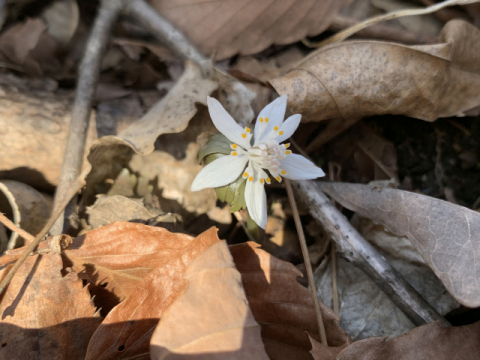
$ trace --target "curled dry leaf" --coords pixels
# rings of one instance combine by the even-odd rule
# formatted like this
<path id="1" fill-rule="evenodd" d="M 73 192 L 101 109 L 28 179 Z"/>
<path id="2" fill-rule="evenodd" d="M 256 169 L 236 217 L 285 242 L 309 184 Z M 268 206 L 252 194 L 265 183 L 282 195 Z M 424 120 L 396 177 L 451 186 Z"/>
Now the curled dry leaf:
<path id="1" fill-rule="evenodd" d="M 232 0 L 217 2 L 199 2 L 195 0 L 187 0 L 180 3 L 174 0 L 150 0 L 153 6 L 163 15 L 172 22 L 207 55 L 215 54 L 215 58 L 219 60 L 227 58 L 238 53 L 245 54 L 253 54 L 261 51 L 273 44 L 287 44 L 295 42 L 307 36 L 317 35 L 327 28 L 335 15 L 344 7 L 349 4 L 352 0 L 330 1 L 313 0 L 309 1 L 293 0 L 282 1 L 278 0 Z"/>
<path id="2" fill-rule="evenodd" d="M 52 252 L 44 255 L 37 255 L 28 257 L 17 273 L 1 298 L 0 307 L 1 320 L 0 325 L 0 336 L 2 345 L 0 349 L 0 359 L 50 359 L 54 360 L 73 359 L 84 359 L 88 342 L 101 320 L 95 313 L 96 309 L 90 299 L 90 295 L 75 272 L 71 272 L 63 277 L 61 272 L 63 268 L 61 256 Z M 0 279 L 5 276 L 12 264 L 8 264 L 0 268 Z"/>
<path id="3" fill-rule="evenodd" d="M 319 340 L 315 311 L 310 291 L 297 282 L 297 277 L 301 276 L 301 272 L 290 263 L 278 259 L 258 248 L 258 244 L 251 242 L 230 246 L 230 250 L 238 270 L 242 276 L 242 281 L 250 308 L 257 322 L 262 326 L 262 337 L 267 353 L 271 359 L 313 359 L 309 352 L 312 348 L 309 336 L 315 341 Z M 321 303 L 321 307 L 329 346 L 327 350 L 322 344 L 316 344 L 316 359 L 327 360 L 333 360 L 338 353 L 351 342 L 348 336 L 338 325 L 338 319 L 330 308 Z"/>
<path id="4" fill-rule="evenodd" d="M 462 304 L 469 307 L 475 307 L 480 306 L 480 286 L 477 280 L 480 275 L 477 267 L 480 255 L 479 249 L 480 243 L 480 214 L 467 208 L 430 197 L 405 191 L 390 188 L 357 184 L 339 183 L 325 183 L 319 182 L 319 187 L 343 206 L 363 216 L 381 224 L 397 236 L 406 236 L 420 253 L 425 261 L 444 284 L 447 290 Z"/>
<path id="5" fill-rule="evenodd" d="M 184 272 L 192 260 L 213 244 L 220 241 L 217 236 L 217 228 L 211 228 L 195 238 L 180 234 L 170 234 L 166 230 L 135 224 L 138 228 L 130 234 L 138 241 L 145 237 L 154 237 L 159 235 L 169 240 L 169 244 L 163 244 L 163 251 L 168 250 L 168 246 L 176 247 L 178 251 L 165 253 L 159 252 L 155 255 L 158 266 L 141 280 L 136 285 L 122 303 L 111 310 L 92 337 L 87 352 L 86 360 L 126 359 L 134 357 L 138 359 L 142 358 L 149 359 L 149 344 L 151 336 L 164 312 L 184 291 L 188 283 L 183 277 Z M 133 242 L 131 237 L 127 241 L 131 249 Z M 150 262 L 145 258 L 142 262 L 145 266 Z M 120 236 L 116 241 L 122 241 L 122 236 L 117 232 Z M 174 237 L 180 236 L 183 243 Z M 125 223 L 117 223 L 117 227 Z M 113 224 L 109 226 L 114 230 Z"/>
<path id="6" fill-rule="evenodd" d="M 66 264 L 71 265 L 81 278 L 85 279 L 91 284 L 90 292 L 98 295 L 96 300 L 101 301 L 100 305 L 105 312 L 124 300 L 143 278 L 155 268 L 166 266 L 171 260 L 178 257 L 193 238 L 185 234 L 171 233 L 164 229 L 138 224 L 119 221 L 92 231 L 74 239 L 73 244 L 63 254 Z"/>
<path id="7" fill-rule="evenodd" d="M 441 34 L 439 44 L 410 47 L 393 43 L 366 41 L 351 41 L 332 45 L 315 51 L 292 69 L 287 75 L 270 81 L 280 95 L 288 94 L 288 105 L 292 113 L 301 113 L 304 121 L 317 121 L 333 119 L 344 119 L 350 123 L 352 119 L 381 114 L 400 114 L 429 121 L 433 121 L 440 117 L 462 115 L 467 111 L 480 105 L 480 66 L 478 60 L 480 56 L 480 30 L 467 22 L 454 20 L 446 24 Z"/>
<path id="8" fill-rule="evenodd" d="M 255 320 L 249 307 L 242 284 L 241 274 L 237 271 L 225 240 L 212 245 L 190 263 L 183 277 L 188 283 L 186 290 L 170 307 L 161 319 L 153 335 L 150 343 L 151 359 L 157 360 L 164 359 L 177 359 L 184 356 L 200 359 L 236 359 L 267 360 L 269 356 L 265 352 L 260 333 L 260 327 Z"/>
<path id="9" fill-rule="evenodd" d="M 341 352 L 336 360 L 416 360 L 420 359 L 431 360 L 453 360 L 478 359 L 480 352 L 480 321 L 474 324 L 460 327 L 452 327 L 442 328 L 436 323 L 429 324 L 416 328 L 404 335 L 394 338 L 389 339 L 383 338 L 371 338 L 356 342 Z"/>

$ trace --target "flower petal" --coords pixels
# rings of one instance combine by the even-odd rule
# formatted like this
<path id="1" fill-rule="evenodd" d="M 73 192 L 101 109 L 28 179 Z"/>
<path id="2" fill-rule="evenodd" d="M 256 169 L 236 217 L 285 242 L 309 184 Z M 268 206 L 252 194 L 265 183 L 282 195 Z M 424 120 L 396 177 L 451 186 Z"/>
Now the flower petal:
<path id="1" fill-rule="evenodd" d="M 290 154 L 284 159 L 280 161 L 280 169 L 286 171 L 286 175 L 281 172 L 281 176 L 293 180 L 297 180 L 316 179 L 314 178 L 325 176 L 323 170 L 304 157 L 300 155 L 296 154 Z"/>
<path id="2" fill-rule="evenodd" d="M 212 120 L 216 128 L 232 142 L 238 144 L 246 149 L 250 148 L 250 137 L 244 138 L 243 139 L 242 134 L 246 131 L 239 125 L 238 125 L 228 112 L 225 110 L 219 101 L 211 97 L 207 97 L 208 109 Z"/>
<path id="3" fill-rule="evenodd" d="M 207 188 L 214 188 L 224 186 L 231 183 L 237 179 L 243 171 L 248 160 L 248 155 L 237 155 L 239 156 L 226 155 L 215 160 L 203 168 L 197 175 L 192 184 L 191 189 L 193 191 L 198 191 Z"/>
<path id="4" fill-rule="evenodd" d="M 258 115 L 254 131 L 254 140 L 256 145 L 269 134 L 273 129 L 276 126 L 280 127 L 284 119 L 286 109 L 287 101 L 287 95 L 283 95 L 272 102 L 265 107 Z M 266 120 L 268 117 L 268 123 Z"/>
<path id="5" fill-rule="evenodd" d="M 245 191 L 245 198 L 248 212 L 250 216 L 255 222 L 259 226 L 264 229 L 266 225 L 267 221 L 267 208 L 266 195 L 265 191 L 264 186 L 259 180 L 258 172 L 254 171 L 255 175 L 253 181 L 247 180 Z"/>
<path id="6" fill-rule="evenodd" d="M 288 139 L 295 132 L 299 125 L 301 120 L 301 115 L 299 114 L 295 114 L 286 119 L 285 121 L 280 128 L 280 131 L 276 134 L 281 134 L 279 133 L 283 132 L 282 135 L 278 135 L 275 139 L 276 140 L 280 143 Z"/>

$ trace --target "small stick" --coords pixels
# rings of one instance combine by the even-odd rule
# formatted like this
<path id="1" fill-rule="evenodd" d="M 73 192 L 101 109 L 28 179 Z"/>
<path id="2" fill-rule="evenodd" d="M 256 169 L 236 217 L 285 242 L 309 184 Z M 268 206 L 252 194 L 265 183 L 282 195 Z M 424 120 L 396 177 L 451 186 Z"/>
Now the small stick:
<path id="1" fill-rule="evenodd" d="M 313 218 L 322 225 L 345 257 L 356 266 L 367 274 L 377 285 L 415 325 L 419 326 L 437 321 L 443 326 L 449 326 L 449 322 L 427 303 L 423 298 L 386 260 L 368 241 L 364 239 L 342 214 L 333 205 L 318 187 L 314 181 L 303 181 L 294 181 L 294 188 L 298 199 L 306 204 Z"/>
<path id="2" fill-rule="evenodd" d="M 334 243 L 333 243 L 331 248 L 332 268 L 332 283 L 333 305 L 333 310 L 336 316 L 339 317 L 339 299 L 338 295 L 337 276 L 337 266 L 336 247 Z"/>
<path id="3" fill-rule="evenodd" d="M 321 342 L 324 346 L 328 346 L 325 328 L 318 298 L 315 284 L 310 260 L 307 246 L 301 222 L 295 200 L 292 188 L 289 180 L 284 178 L 285 182 L 285 186 L 293 213 L 294 219 L 296 226 L 304 259 L 305 263 L 305 267 L 307 272 L 307 276 L 310 289 L 311 290 L 316 312 L 317 321 L 319 329 L 320 334 Z"/>
<path id="4" fill-rule="evenodd" d="M 78 80 L 69 131 L 59 183 L 56 190 L 54 201 L 54 211 L 58 208 L 65 197 L 72 183 L 78 176 L 81 171 L 85 152 L 85 147 L 93 99 L 97 86 L 101 61 L 105 51 L 110 31 L 121 10 L 123 3 L 121 0 L 102 0 L 92 30 L 85 48 L 85 52 L 80 65 Z M 64 230 L 64 216 L 61 216 L 52 228 L 51 233 L 55 235 L 61 234 Z M 65 218 L 68 218 L 69 212 L 73 212 L 73 205 L 66 210 Z"/>
<path id="5" fill-rule="evenodd" d="M 373 17 L 344 30 L 327 39 L 317 43 L 310 43 L 310 46 L 315 47 L 322 47 L 334 43 L 342 41 L 361 30 L 374 24 L 384 21 L 406 16 L 423 15 L 435 12 L 449 6 L 469 4 L 479 2 L 479 0 L 448 0 L 422 9 L 407 9 L 396 11 Z"/>
<path id="6" fill-rule="evenodd" d="M 166 45 L 177 55 L 184 60 L 191 60 L 196 63 L 205 75 L 211 72 L 212 66 L 210 62 L 185 35 L 160 14 L 150 5 L 143 0 L 124 0 L 125 4 L 125 11 L 132 16 L 154 36 L 160 41 Z"/>
<path id="7" fill-rule="evenodd" d="M 5 277 L 3 279 L 0 284 L 0 296 L 13 278 L 16 272 L 30 254 L 38 245 L 54 224 L 57 219 L 63 212 L 65 208 L 69 203 L 70 201 L 84 185 L 84 180 L 90 169 L 87 168 L 71 185 L 67 191 L 65 197 L 61 203 L 54 212 L 54 213 L 43 228 L 30 244 L 26 248 L 22 254 Z"/>
<path id="8" fill-rule="evenodd" d="M 12 231 L 17 233 L 20 236 L 24 238 L 27 242 L 31 242 L 35 240 L 35 237 L 29 233 L 15 225 L 13 222 L 0 212 L 0 222 Z"/>

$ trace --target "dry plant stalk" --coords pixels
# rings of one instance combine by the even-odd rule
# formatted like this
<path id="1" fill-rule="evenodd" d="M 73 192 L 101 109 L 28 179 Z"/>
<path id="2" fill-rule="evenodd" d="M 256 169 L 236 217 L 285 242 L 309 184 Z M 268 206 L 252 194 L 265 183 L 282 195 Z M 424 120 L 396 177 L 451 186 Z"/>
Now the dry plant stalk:
<path id="1" fill-rule="evenodd" d="M 464 5 L 479 2 L 480 0 L 449 0 L 421 9 L 408 9 L 396 11 L 373 17 L 346 29 L 325 40 L 318 42 L 311 42 L 305 39 L 303 42 L 306 46 L 316 48 L 343 41 L 344 40 L 361 30 L 380 22 L 407 16 L 422 15 L 429 14 L 449 6 Z"/>
<path id="2" fill-rule="evenodd" d="M 335 243 L 332 243 L 331 251 L 332 265 L 332 285 L 333 305 L 333 309 L 335 314 L 339 317 L 339 300 L 338 296 L 337 273 L 337 259 L 336 248 Z M 329 175 L 330 181 L 340 180 L 341 167 L 338 163 L 329 162 Z M 336 206 L 338 205 L 333 201 L 333 205 Z"/>
<path id="3" fill-rule="evenodd" d="M 69 203 L 70 201 L 85 184 L 85 178 L 90 170 L 88 167 L 70 186 L 65 195 L 65 196 L 52 215 L 47 223 L 39 233 L 27 247 L 8 273 L 3 279 L 0 284 L 0 296 L 8 285 L 17 271 L 31 252 L 35 250 L 35 249 L 63 212 L 65 208 Z M 34 236 L 28 234 L 32 237 Z"/>
<path id="4" fill-rule="evenodd" d="M 35 240 L 35 237 L 17 226 L 4 215 L 0 212 L 0 221 L 4 226 L 8 228 L 12 231 L 17 233 L 20 236 L 24 238 L 27 242 L 31 242 Z"/>
<path id="5" fill-rule="evenodd" d="M 307 276 L 310 289 L 312 293 L 313 300 L 315 307 L 321 342 L 324 346 L 328 346 L 324 322 L 323 321 L 323 317 L 321 312 L 320 305 L 313 276 L 313 272 L 312 269 L 305 237 L 302 226 L 290 181 L 291 180 L 285 179 L 285 188 L 286 188 L 290 204 L 292 208 L 295 223 L 304 259 Z"/>

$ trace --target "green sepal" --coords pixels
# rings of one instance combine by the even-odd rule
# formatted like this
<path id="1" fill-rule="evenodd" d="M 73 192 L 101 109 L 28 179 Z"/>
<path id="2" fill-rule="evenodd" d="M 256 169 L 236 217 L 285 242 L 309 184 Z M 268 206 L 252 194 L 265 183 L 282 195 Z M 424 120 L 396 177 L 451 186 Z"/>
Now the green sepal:
<path id="1" fill-rule="evenodd" d="M 246 180 L 240 175 L 234 182 L 224 186 L 215 188 L 218 200 L 227 202 L 230 206 L 230 210 L 232 213 L 246 208 L 245 193 Z M 223 156 L 228 155 L 232 152 L 230 145 L 233 143 L 221 134 L 216 134 L 211 136 L 203 148 L 199 150 L 198 157 L 198 163 L 205 159 L 205 165 L 207 165 L 213 161 Z"/>

